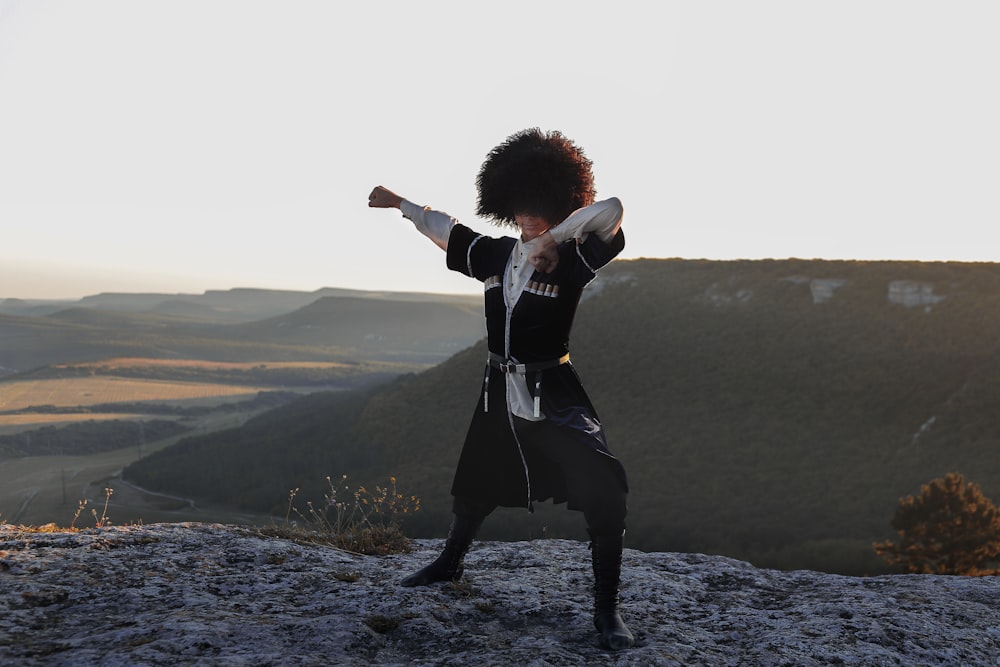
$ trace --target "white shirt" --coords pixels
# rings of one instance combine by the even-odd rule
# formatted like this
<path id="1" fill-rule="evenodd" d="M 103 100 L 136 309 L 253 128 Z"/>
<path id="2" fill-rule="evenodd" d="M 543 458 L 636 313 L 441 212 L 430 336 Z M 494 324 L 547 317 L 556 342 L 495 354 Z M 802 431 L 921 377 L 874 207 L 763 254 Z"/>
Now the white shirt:
<path id="1" fill-rule="evenodd" d="M 594 233 L 606 243 L 617 234 L 623 219 L 623 208 L 619 198 L 612 197 L 575 211 L 558 225 L 550 228 L 547 233 L 559 244 L 574 238 L 580 243 L 584 242 L 589 233 Z M 446 250 L 451 231 L 457 220 L 445 213 L 426 207 L 422 207 L 404 199 L 400 206 L 402 214 L 413 222 L 416 228 L 442 249 Z M 518 238 L 511 254 L 504 277 L 505 300 L 509 311 L 513 309 L 535 269 L 528 260 L 538 239 L 527 242 Z M 508 410 L 516 416 L 532 421 L 540 421 L 545 417 L 534 412 L 534 401 L 523 374 L 506 373 Z"/>
<path id="2" fill-rule="evenodd" d="M 551 227 L 549 233 L 558 244 L 575 237 L 580 242 L 585 241 L 588 233 L 596 233 L 603 241 L 608 242 L 615 236 L 622 222 L 623 212 L 622 204 L 618 198 L 612 197 L 575 211 L 558 225 Z M 404 199 L 399 207 L 403 216 L 412 221 L 417 229 L 445 251 L 447 244 L 452 228 L 458 221 L 446 213 L 424 206 L 420 206 Z"/>

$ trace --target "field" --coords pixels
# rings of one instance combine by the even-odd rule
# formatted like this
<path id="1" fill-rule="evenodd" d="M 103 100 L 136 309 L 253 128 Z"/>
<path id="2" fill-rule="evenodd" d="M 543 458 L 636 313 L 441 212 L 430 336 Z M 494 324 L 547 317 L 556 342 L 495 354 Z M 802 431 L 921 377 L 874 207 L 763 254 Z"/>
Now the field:
<path id="1" fill-rule="evenodd" d="M 69 364 L 56 364 L 51 367 L 58 369 L 85 369 L 107 373 L 125 369 L 166 368 L 192 368 L 204 370 L 247 370 L 259 368 L 344 368 L 350 366 L 344 363 L 311 361 L 226 362 L 189 359 L 165 359 L 134 357 L 120 357 L 94 362 L 85 362 Z"/>
<path id="2" fill-rule="evenodd" d="M 238 374 L 250 372 L 255 380 L 263 370 L 287 373 L 337 373 L 346 365 L 333 362 L 280 362 L 262 361 L 235 363 L 193 360 L 170 360 L 123 357 L 96 362 L 54 365 L 29 376 L 0 381 L 0 435 L 15 434 L 45 427 L 57 427 L 82 421 L 150 419 L 151 415 L 143 414 L 142 405 L 148 405 L 153 413 L 156 406 L 201 407 L 195 415 L 176 416 L 193 429 L 190 433 L 202 433 L 237 426 L 264 408 L 221 407 L 254 398 L 258 393 L 277 390 L 302 392 L 316 389 L 277 387 L 262 383 L 248 384 Z M 143 444 L 141 451 L 133 447 L 87 455 L 34 456 L 0 459 L 0 521 L 33 524 L 55 523 L 64 526 L 72 522 L 82 499 L 88 502 L 77 521 L 77 527 L 94 525 L 93 508 L 102 514 L 106 488 L 113 488 L 107 515 L 115 523 L 193 520 L 247 522 L 254 518 L 195 506 L 190 501 L 147 492 L 125 484 L 118 476 L 123 467 L 143 456 L 173 444 L 180 436 Z M 219 381 L 220 373 L 234 373 L 237 381 L 231 384 Z M 162 377 L 184 376 L 185 380 L 166 379 Z M 128 405 L 128 410 L 114 408 Z"/>
<path id="3" fill-rule="evenodd" d="M 277 385 L 268 379 L 293 380 L 299 377 L 303 386 L 309 384 L 317 374 L 322 378 L 339 377 L 357 367 L 339 362 L 315 361 L 276 361 L 224 362 L 189 359 L 167 359 L 120 357 L 95 362 L 56 364 L 26 376 L 0 381 L 0 432 L 14 428 L 67 422 L 82 419 L 120 418 L 116 413 L 81 409 L 116 404 L 211 404 L 244 399 L 259 392 L 277 389 L 290 390 L 287 381 Z"/>
<path id="4" fill-rule="evenodd" d="M 141 454 L 135 447 L 86 456 L 43 456 L 0 460 L 0 521 L 33 525 L 55 523 L 60 526 L 68 526 L 73 520 L 81 501 L 87 500 L 86 507 L 77 520 L 76 527 L 92 527 L 96 521 L 90 510 L 103 514 L 106 488 L 113 488 L 107 515 L 112 522 L 118 524 L 142 522 L 181 521 L 197 520 L 236 523 L 252 522 L 252 517 L 198 507 L 189 501 L 146 492 L 127 486 L 117 477 L 122 468 L 136 459 Z M 205 421 L 200 428 L 202 432 L 236 425 L 247 416 L 228 416 Z M 162 442 L 150 443 L 140 452 L 145 455 L 174 443 L 177 437 Z"/>
<path id="5" fill-rule="evenodd" d="M 208 383 L 149 380 L 102 375 L 89 377 L 31 380 L 17 380 L 0 384 L 0 413 L 43 407 L 65 408 L 82 407 L 114 403 L 155 402 L 159 403 L 195 399 L 212 399 L 251 395 L 268 388 L 252 387 Z"/>

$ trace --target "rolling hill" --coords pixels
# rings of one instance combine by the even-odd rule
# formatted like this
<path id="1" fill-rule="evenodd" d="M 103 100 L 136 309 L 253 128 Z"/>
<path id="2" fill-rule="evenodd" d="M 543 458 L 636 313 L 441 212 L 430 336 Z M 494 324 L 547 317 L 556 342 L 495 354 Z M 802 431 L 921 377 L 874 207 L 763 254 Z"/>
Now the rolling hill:
<path id="1" fill-rule="evenodd" d="M 602 416 L 612 448 L 630 471 L 629 545 L 639 548 L 726 554 L 773 567 L 804 567 L 851 573 L 879 570 L 869 544 L 892 534 L 889 522 L 899 497 L 919 492 L 919 485 L 953 470 L 963 473 L 993 498 L 1000 496 L 1000 354 L 1000 265 L 989 264 L 881 262 L 633 260 L 613 262 L 590 289 L 578 315 L 573 344 L 573 360 Z M 238 429 L 186 440 L 127 469 L 126 477 L 153 488 L 264 511 L 283 512 L 289 488 L 302 487 L 301 496 L 321 500 L 325 473 L 372 485 L 394 474 L 403 489 L 424 499 L 422 512 L 409 520 L 409 531 L 421 536 L 440 535 L 448 525 L 450 479 L 480 384 L 485 350 L 481 342 L 434 367 L 379 388 L 342 395 L 314 395 L 268 413 Z M 538 535 L 583 537 L 582 518 L 561 508 L 543 508 L 530 517 L 522 510 L 501 510 L 487 522 L 483 535 L 512 540 Z"/>
<path id="2" fill-rule="evenodd" d="M 203 359 L 219 361 L 300 360 L 404 362 L 415 368 L 437 363 L 484 335 L 480 303 L 475 296 L 387 293 L 328 289 L 310 293 L 261 290 L 233 290 L 226 292 L 208 292 L 195 298 L 182 295 L 98 295 L 43 315 L 0 314 L 0 374 L 23 371 L 58 363 L 93 361 L 118 356 Z"/>

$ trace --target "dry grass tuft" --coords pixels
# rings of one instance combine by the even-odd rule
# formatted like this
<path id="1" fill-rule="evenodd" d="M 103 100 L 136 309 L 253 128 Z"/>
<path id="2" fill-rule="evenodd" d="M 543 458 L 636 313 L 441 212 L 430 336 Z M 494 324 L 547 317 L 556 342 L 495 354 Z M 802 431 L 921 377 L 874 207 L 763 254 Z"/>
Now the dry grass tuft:
<path id="1" fill-rule="evenodd" d="M 390 477 L 387 486 L 376 485 L 372 491 L 361 485 L 352 492 L 347 482 L 347 476 L 343 475 L 337 484 L 327 475 L 328 488 L 321 506 L 307 500 L 305 513 L 293 505 L 299 489 L 290 490 L 284 524 L 275 524 L 259 529 L 260 534 L 311 544 L 321 544 L 358 554 L 383 555 L 411 552 L 412 548 L 409 540 L 402 532 L 400 525 L 404 517 L 419 510 L 421 501 L 415 496 L 406 496 L 397 491 L 395 477 Z"/>

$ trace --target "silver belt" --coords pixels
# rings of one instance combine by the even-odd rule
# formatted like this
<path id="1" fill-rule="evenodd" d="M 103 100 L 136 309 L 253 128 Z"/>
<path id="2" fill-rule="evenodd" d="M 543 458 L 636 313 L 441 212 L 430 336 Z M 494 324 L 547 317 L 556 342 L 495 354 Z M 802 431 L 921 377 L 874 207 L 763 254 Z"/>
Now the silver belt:
<path id="1" fill-rule="evenodd" d="M 559 358 L 540 362 L 519 363 L 506 359 L 500 355 L 490 352 L 488 362 L 491 368 L 495 368 L 505 373 L 512 373 L 523 374 L 553 368 L 561 365 L 570 361 L 570 356 L 568 353 Z"/>

